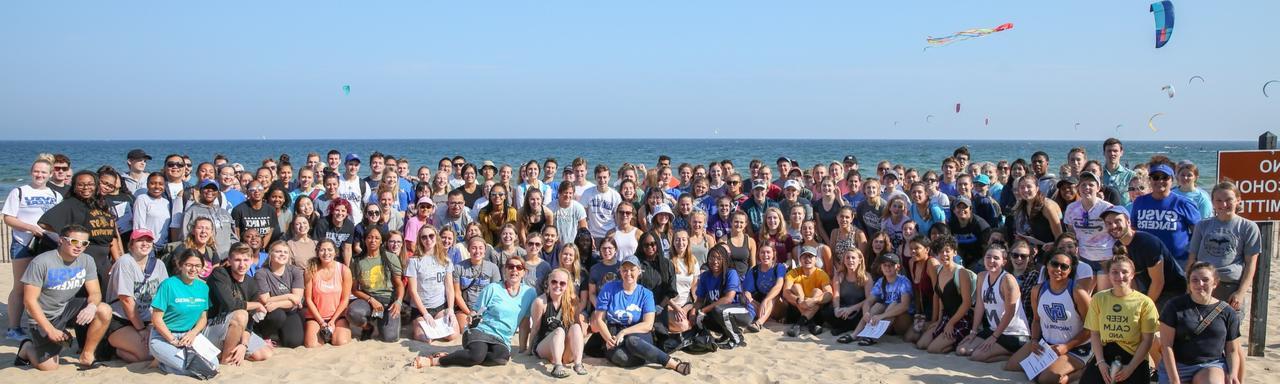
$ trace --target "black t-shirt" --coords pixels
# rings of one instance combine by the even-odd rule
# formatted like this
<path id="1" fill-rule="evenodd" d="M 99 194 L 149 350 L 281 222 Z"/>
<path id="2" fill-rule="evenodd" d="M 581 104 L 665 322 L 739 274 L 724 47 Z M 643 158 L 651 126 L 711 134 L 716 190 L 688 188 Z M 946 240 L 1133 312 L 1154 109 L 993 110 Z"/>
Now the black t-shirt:
<path id="1" fill-rule="evenodd" d="M 278 226 L 278 217 L 275 213 L 274 208 L 267 204 L 263 203 L 259 209 L 253 209 L 249 202 L 245 201 L 233 208 L 231 214 L 238 231 L 242 233 L 246 229 L 257 229 L 260 235 L 265 235 L 270 230 Z"/>
<path id="2" fill-rule="evenodd" d="M 93 207 L 82 200 L 73 197 L 64 200 L 44 213 L 38 221 L 38 224 L 42 224 L 56 232 L 60 232 L 65 227 L 74 224 L 81 225 L 90 231 L 89 242 L 94 246 L 109 246 L 111 242 L 116 236 L 116 219 L 113 213 L 106 209 Z"/>
<path id="3" fill-rule="evenodd" d="M 465 206 L 470 207 L 474 207 L 476 201 L 483 197 L 483 187 L 479 185 L 476 186 L 474 192 L 467 192 L 464 185 L 454 189 L 461 192 L 463 197 Z"/>
<path id="4" fill-rule="evenodd" d="M 880 232 L 883 219 L 881 215 L 884 207 L 883 203 L 879 206 L 872 205 L 869 200 L 865 200 L 857 206 L 856 210 L 857 218 L 853 224 L 866 233 L 868 239 L 874 238 Z"/>
<path id="5" fill-rule="evenodd" d="M 64 197 L 68 197 L 72 196 L 70 193 L 72 184 L 70 183 L 64 186 L 57 186 L 51 182 L 47 184 L 49 188 L 57 192 Z"/>
<path id="6" fill-rule="evenodd" d="M 663 300 L 676 297 L 675 278 L 675 272 L 674 267 L 670 260 L 660 255 L 652 261 L 639 257 L 642 267 L 642 272 L 638 279 L 638 283 L 652 291 L 655 304 L 661 305 Z"/>
<path id="7" fill-rule="evenodd" d="M 1215 305 L 1203 305 L 1195 303 L 1189 295 L 1182 295 L 1169 301 L 1160 312 L 1160 323 L 1174 328 L 1176 335 L 1172 346 L 1176 360 L 1179 364 L 1192 365 L 1224 358 L 1224 350 L 1226 342 L 1240 338 L 1240 321 L 1239 314 L 1229 306 L 1225 307 L 1217 317 L 1197 336 L 1194 332 L 1203 318 L 1207 318 L 1213 312 Z"/>
<path id="8" fill-rule="evenodd" d="M 242 282 L 237 282 L 231 277 L 230 272 L 226 267 L 217 267 L 211 273 L 207 280 L 210 291 L 210 301 L 209 318 L 211 319 L 226 313 L 246 308 L 247 302 L 257 300 L 259 293 L 258 286 L 253 278 L 246 275 Z"/>
<path id="9" fill-rule="evenodd" d="M 326 219 L 317 222 L 312 237 L 316 239 L 328 239 L 333 241 L 340 247 L 345 244 L 350 244 L 354 242 L 354 225 L 350 219 L 344 220 L 341 226 L 336 226 L 332 225 L 332 220 Z"/>
<path id="10" fill-rule="evenodd" d="M 990 225 L 981 217 L 973 216 L 969 222 L 962 226 L 957 218 L 951 215 L 947 224 L 958 244 L 958 253 L 963 260 L 965 265 L 969 265 L 976 260 L 980 259 L 984 254 L 984 246 L 987 242 L 987 238 L 990 232 Z"/>
<path id="11" fill-rule="evenodd" d="M 1163 260 L 1164 286 L 1162 290 L 1162 295 L 1186 292 L 1186 281 L 1180 266 L 1173 258 L 1170 252 L 1160 239 L 1154 235 L 1144 232 L 1135 231 L 1132 241 L 1127 245 L 1128 254 L 1133 260 L 1135 264 L 1135 279 L 1140 285 L 1140 290 L 1145 293 L 1150 288 L 1151 278 L 1147 269 Z M 1151 298 L 1155 301 L 1160 298 Z"/>

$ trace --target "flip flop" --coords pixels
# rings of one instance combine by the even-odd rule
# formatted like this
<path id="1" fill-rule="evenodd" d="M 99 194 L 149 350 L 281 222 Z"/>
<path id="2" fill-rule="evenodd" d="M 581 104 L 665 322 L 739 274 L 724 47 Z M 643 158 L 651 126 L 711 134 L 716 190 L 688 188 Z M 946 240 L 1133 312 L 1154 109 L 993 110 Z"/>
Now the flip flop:
<path id="1" fill-rule="evenodd" d="M 573 366 L 573 369 L 576 374 L 581 375 L 586 375 L 589 373 L 588 372 L 585 368 L 584 364 L 578 363 Z"/>
<path id="2" fill-rule="evenodd" d="M 864 337 L 859 339 L 857 343 L 857 344 L 861 346 L 870 346 L 876 344 L 878 341 L 874 339 Z"/>
<path id="3" fill-rule="evenodd" d="M 854 336 L 851 334 L 847 334 L 839 337 L 836 341 L 839 343 L 844 344 L 848 344 L 854 342 L 855 340 Z"/>
<path id="4" fill-rule="evenodd" d="M 567 371 L 563 365 L 558 364 L 553 367 L 550 373 L 551 376 L 560 379 L 566 378 L 570 376 L 570 372 Z"/>
<path id="5" fill-rule="evenodd" d="M 21 356 L 22 347 L 29 343 L 31 343 L 31 339 L 23 339 L 19 344 L 17 351 L 15 353 L 14 361 L 13 363 L 14 367 L 30 367 L 31 363 L 27 360 Z"/>
<path id="6" fill-rule="evenodd" d="M 675 370 L 679 373 L 684 376 L 690 375 L 691 371 L 691 363 L 677 360 L 678 362 L 676 368 L 675 366 Z"/>

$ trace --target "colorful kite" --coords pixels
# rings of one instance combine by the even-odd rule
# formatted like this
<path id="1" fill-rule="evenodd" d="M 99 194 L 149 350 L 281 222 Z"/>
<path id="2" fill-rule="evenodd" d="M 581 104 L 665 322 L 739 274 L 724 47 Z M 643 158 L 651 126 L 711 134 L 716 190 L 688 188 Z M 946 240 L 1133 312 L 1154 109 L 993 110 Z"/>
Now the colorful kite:
<path id="1" fill-rule="evenodd" d="M 1150 12 L 1154 14 L 1154 18 L 1156 31 L 1155 35 L 1156 39 L 1155 47 L 1160 48 L 1167 44 L 1171 36 L 1174 26 L 1174 9 L 1171 1 L 1166 0 L 1153 3 L 1150 6 Z"/>
<path id="2" fill-rule="evenodd" d="M 1013 23 L 1005 23 L 993 28 L 970 29 L 957 32 L 953 34 L 936 38 L 931 36 L 927 38 L 927 44 L 934 46 L 945 46 L 955 42 L 962 41 L 985 36 L 998 32 L 1008 30 L 1013 28 Z"/>
<path id="3" fill-rule="evenodd" d="M 1148 127 L 1154 132 L 1158 132 L 1158 128 L 1154 126 L 1154 119 L 1159 116 L 1164 115 L 1164 113 L 1156 113 L 1149 118 L 1148 123 Z"/>
<path id="4" fill-rule="evenodd" d="M 349 95 L 350 91 L 350 85 L 343 85 L 342 88 L 344 95 Z"/>
<path id="5" fill-rule="evenodd" d="M 1171 85 L 1166 85 L 1161 88 L 1162 92 L 1163 91 L 1167 94 L 1169 98 L 1173 98 L 1175 95 L 1175 90 L 1173 86 Z"/>
<path id="6" fill-rule="evenodd" d="M 959 113 L 961 108 L 961 104 L 960 103 L 956 103 L 955 108 L 955 112 L 958 113 Z"/>

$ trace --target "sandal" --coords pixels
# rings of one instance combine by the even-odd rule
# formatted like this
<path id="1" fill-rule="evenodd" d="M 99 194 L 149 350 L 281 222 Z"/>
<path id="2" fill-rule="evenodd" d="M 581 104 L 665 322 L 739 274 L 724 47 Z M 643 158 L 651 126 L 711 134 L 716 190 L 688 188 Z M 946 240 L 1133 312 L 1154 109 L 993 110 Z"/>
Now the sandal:
<path id="1" fill-rule="evenodd" d="M 439 359 L 447 355 L 447 354 L 442 352 L 438 352 L 428 356 L 416 356 L 411 365 L 415 368 L 420 369 L 424 368 L 439 366 Z"/>
<path id="2" fill-rule="evenodd" d="M 858 340 L 857 344 L 861 346 L 870 346 L 875 344 L 879 341 L 878 340 L 865 337 L 863 337 Z"/>
<path id="3" fill-rule="evenodd" d="M 566 370 L 564 366 L 560 364 L 556 364 L 551 371 L 550 374 L 553 377 L 560 379 L 566 378 L 570 376 L 570 373 Z"/>
<path id="4" fill-rule="evenodd" d="M 29 361 L 22 357 L 21 353 L 22 347 L 29 343 L 31 343 L 31 339 L 23 339 L 19 344 L 18 348 L 15 354 L 13 365 L 15 367 L 29 367 L 32 365 Z"/>
<path id="5" fill-rule="evenodd" d="M 573 365 L 573 370 L 576 374 L 581 375 L 586 375 L 589 373 L 588 372 L 585 368 L 584 364 L 580 363 Z"/>
<path id="6" fill-rule="evenodd" d="M 847 344 L 851 343 L 855 341 L 853 334 L 845 334 L 836 339 L 837 342 L 843 344 Z"/>
<path id="7" fill-rule="evenodd" d="M 677 360 L 677 365 L 674 370 L 684 376 L 690 375 L 691 369 L 691 363 Z"/>

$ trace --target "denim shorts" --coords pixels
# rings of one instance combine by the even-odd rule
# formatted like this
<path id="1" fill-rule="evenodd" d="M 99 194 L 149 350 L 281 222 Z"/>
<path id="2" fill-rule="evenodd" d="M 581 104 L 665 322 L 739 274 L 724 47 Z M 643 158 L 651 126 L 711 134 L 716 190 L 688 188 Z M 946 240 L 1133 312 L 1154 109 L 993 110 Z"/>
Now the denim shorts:
<path id="1" fill-rule="evenodd" d="M 10 251 L 11 259 L 16 260 L 30 258 L 37 256 L 31 252 L 30 248 L 29 248 L 15 239 L 11 241 Z"/>
<path id="2" fill-rule="evenodd" d="M 1190 383 L 1196 374 L 1200 371 L 1207 368 L 1220 368 L 1226 375 L 1226 362 L 1222 359 L 1216 359 L 1197 364 L 1185 365 L 1177 362 L 1176 365 L 1181 382 Z M 1170 382 L 1168 376 L 1165 372 L 1165 365 L 1161 363 L 1158 369 L 1159 383 L 1166 384 Z"/>

